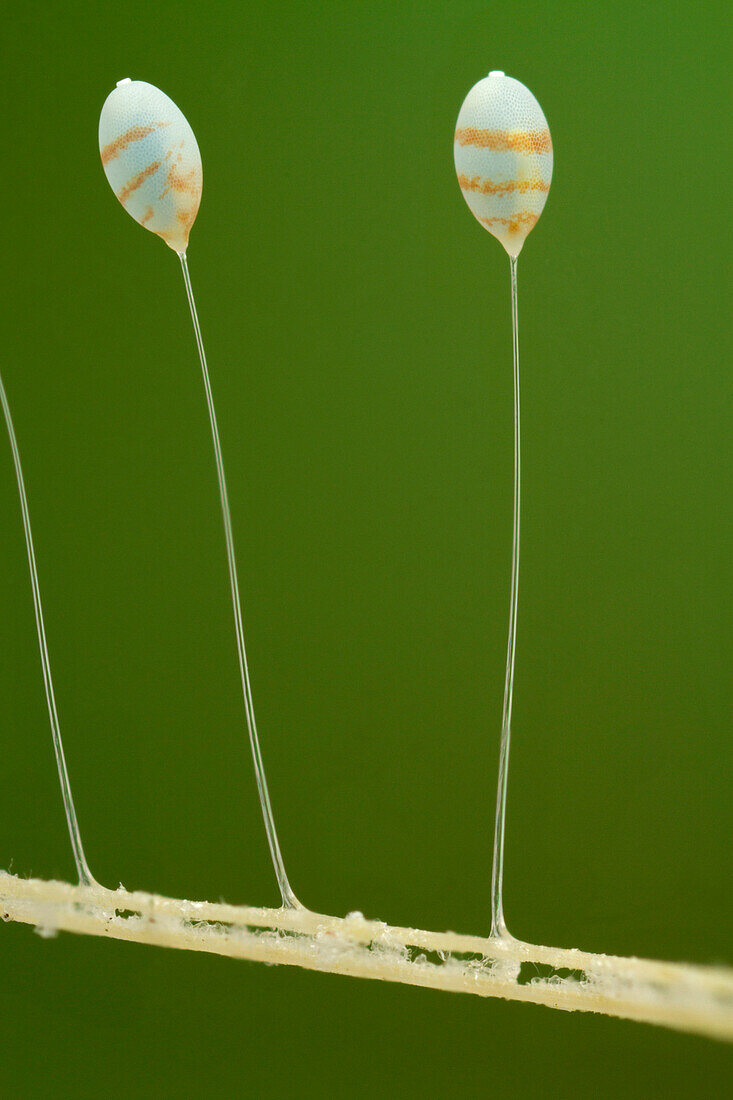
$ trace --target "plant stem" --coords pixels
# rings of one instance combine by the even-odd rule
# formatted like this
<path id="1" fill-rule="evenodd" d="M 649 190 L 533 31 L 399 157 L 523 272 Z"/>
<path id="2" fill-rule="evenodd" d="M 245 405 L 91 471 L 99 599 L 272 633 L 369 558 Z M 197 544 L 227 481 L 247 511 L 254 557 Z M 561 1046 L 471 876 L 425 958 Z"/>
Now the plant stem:
<path id="1" fill-rule="evenodd" d="M 496 939 L 395 927 L 353 913 L 342 919 L 302 909 L 264 909 L 179 900 L 143 893 L 21 879 L 0 871 L 0 917 L 36 926 L 43 937 L 61 930 L 329 972 L 539 1004 L 558 1009 L 585 1011 L 636 1020 L 721 1039 L 733 1040 L 733 970 L 610 956 L 529 944 L 510 938 Z"/>

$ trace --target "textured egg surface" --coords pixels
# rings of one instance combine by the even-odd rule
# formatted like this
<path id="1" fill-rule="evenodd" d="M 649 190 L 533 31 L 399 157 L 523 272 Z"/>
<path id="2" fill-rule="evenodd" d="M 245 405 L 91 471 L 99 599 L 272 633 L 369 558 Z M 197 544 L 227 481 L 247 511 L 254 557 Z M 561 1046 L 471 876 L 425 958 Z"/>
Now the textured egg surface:
<path id="1" fill-rule="evenodd" d="M 492 72 L 473 87 L 465 98 L 458 117 L 454 141 L 455 166 L 463 196 L 476 219 L 500 241 L 510 256 L 518 256 L 528 234 L 536 223 L 545 204 L 552 176 L 553 160 L 552 144 L 548 125 L 539 103 L 523 84 L 501 72 Z"/>
<path id="2" fill-rule="evenodd" d="M 127 211 L 137 222 L 158 235 L 177 253 L 185 252 L 191 228 L 198 212 L 202 190 L 202 167 L 200 154 L 194 134 L 184 115 L 171 99 L 156 87 L 146 82 L 125 80 L 120 82 L 107 98 L 102 109 L 99 126 L 100 155 L 106 176 L 115 194 Z"/>

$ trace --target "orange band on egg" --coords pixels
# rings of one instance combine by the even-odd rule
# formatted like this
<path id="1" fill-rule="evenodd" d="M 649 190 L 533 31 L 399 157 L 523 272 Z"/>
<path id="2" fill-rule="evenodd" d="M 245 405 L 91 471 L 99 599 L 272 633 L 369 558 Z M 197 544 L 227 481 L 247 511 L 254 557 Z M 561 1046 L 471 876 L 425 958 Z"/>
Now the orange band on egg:
<path id="1" fill-rule="evenodd" d="M 490 229 L 495 226 L 499 225 L 507 227 L 511 233 L 519 230 L 521 226 L 526 226 L 528 232 L 538 221 L 539 215 L 527 211 L 523 211 L 511 217 L 483 217 L 476 215 L 477 220 Z"/>
<path id="2" fill-rule="evenodd" d="M 475 192 L 483 194 L 501 196 L 516 192 L 525 193 L 532 191 L 549 192 L 549 184 L 538 178 L 526 180 L 509 180 L 496 183 L 489 179 L 483 179 L 479 176 L 469 177 L 459 173 L 458 178 L 459 185 L 463 191 Z"/>
<path id="3" fill-rule="evenodd" d="M 472 127 L 459 127 L 455 132 L 455 142 L 462 146 L 468 145 L 495 151 L 511 151 L 523 153 L 552 153 L 552 143 L 549 130 L 535 131 L 508 131 L 483 129 Z"/>
<path id="4" fill-rule="evenodd" d="M 124 204 L 132 193 L 139 188 L 146 179 L 157 171 L 160 167 L 161 162 L 157 161 L 150 164 L 125 185 L 121 191 L 117 194 L 119 201 Z"/>
<path id="5" fill-rule="evenodd" d="M 130 129 L 108 144 L 101 151 L 101 160 L 103 165 L 105 165 L 131 144 L 144 138 L 157 129 L 170 125 L 169 122 L 164 121 L 152 124 L 148 126 L 137 126 Z"/>

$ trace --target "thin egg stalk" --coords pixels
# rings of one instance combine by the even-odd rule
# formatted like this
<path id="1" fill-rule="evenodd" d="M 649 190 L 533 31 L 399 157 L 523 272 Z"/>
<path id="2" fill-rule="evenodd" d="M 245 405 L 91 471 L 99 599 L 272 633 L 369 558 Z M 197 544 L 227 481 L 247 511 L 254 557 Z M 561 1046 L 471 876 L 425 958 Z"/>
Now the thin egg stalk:
<path id="1" fill-rule="evenodd" d="M 460 109 L 454 137 L 454 159 L 459 185 L 468 207 L 480 224 L 499 240 L 509 255 L 511 300 L 514 393 L 514 490 L 512 555 L 507 652 L 500 745 L 491 887 L 491 937 L 510 940 L 503 909 L 503 872 L 509 751 L 510 747 L 517 624 L 520 547 L 521 456 L 517 267 L 518 257 L 526 239 L 542 213 L 548 195 L 553 169 L 552 142 L 546 118 L 536 98 L 523 84 L 499 71 L 493 71 L 470 90 Z"/>
<path id="2" fill-rule="evenodd" d="M 529 233 L 541 215 L 548 195 L 553 169 L 552 141 L 545 116 L 536 98 L 523 84 L 496 70 L 477 83 L 468 93 L 459 112 L 454 139 L 454 160 L 459 183 L 464 198 L 475 218 L 499 240 L 511 258 L 517 258 Z"/>
<path id="3" fill-rule="evenodd" d="M 19 449 L 10 408 L 2 378 L 0 375 L 0 406 L 4 416 L 13 458 L 25 538 L 41 663 L 53 743 L 62 795 L 72 849 L 81 886 L 94 887 L 99 885 L 91 873 L 83 848 L 63 747 L 62 735 L 56 703 L 44 618 L 29 509 Z"/>
<path id="4" fill-rule="evenodd" d="M 99 124 L 99 146 L 102 165 L 113 192 L 126 210 L 138 223 L 159 236 L 179 255 L 184 254 L 188 245 L 189 235 L 197 215 L 201 199 L 203 178 L 201 156 L 193 130 L 181 111 L 165 93 L 148 82 L 128 79 L 119 82 L 103 104 Z"/>

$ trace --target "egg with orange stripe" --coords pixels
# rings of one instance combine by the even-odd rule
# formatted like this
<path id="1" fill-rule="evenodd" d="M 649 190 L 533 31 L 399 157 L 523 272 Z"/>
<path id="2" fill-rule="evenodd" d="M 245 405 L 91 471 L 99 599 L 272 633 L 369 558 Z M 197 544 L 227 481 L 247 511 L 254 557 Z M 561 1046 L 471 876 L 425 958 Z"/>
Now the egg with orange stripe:
<path id="1" fill-rule="evenodd" d="M 103 104 L 99 124 L 99 146 L 103 168 L 114 193 L 127 211 L 137 222 L 158 235 L 179 255 L 186 251 L 190 231 L 198 212 L 202 190 L 202 168 L 200 152 L 191 126 L 175 103 L 158 88 L 144 81 L 126 79 L 119 82 Z"/>
<path id="2" fill-rule="evenodd" d="M 499 71 L 493 71 L 470 90 L 460 109 L 454 139 L 454 159 L 460 187 L 467 204 L 478 221 L 501 242 L 510 257 L 516 258 L 544 208 L 552 178 L 553 160 L 552 142 L 546 119 L 536 98 L 523 84 Z"/>

